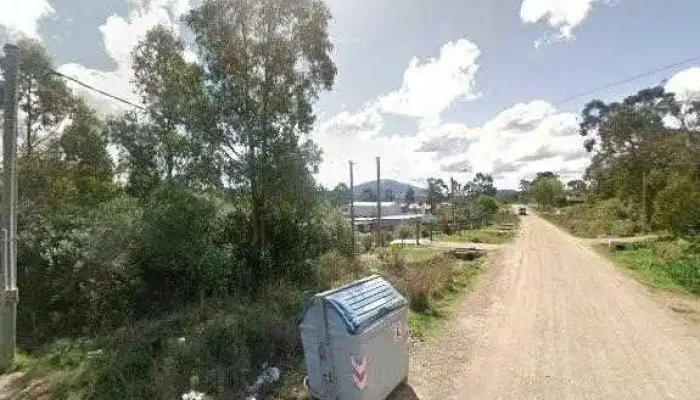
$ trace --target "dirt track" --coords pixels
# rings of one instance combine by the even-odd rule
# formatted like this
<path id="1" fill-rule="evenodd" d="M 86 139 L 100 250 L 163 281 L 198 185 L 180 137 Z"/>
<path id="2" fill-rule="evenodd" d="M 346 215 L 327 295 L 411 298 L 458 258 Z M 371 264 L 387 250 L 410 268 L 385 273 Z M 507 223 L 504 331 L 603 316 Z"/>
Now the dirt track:
<path id="1" fill-rule="evenodd" d="M 395 399 L 616 399 L 700 399 L 700 335 L 697 327 L 652 297 L 648 291 L 591 250 L 582 242 L 535 216 L 524 217 L 522 235 L 511 245 L 504 248 L 477 289 L 459 308 L 455 321 L 431 342 L 418 346 L 412 359 L 410 385 L 396 394 Z"/>

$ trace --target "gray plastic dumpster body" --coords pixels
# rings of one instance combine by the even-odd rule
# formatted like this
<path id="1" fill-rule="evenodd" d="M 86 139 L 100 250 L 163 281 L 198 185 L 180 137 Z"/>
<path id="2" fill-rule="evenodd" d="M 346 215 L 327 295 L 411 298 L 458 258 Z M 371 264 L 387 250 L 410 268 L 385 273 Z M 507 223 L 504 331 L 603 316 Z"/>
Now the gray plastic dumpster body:
<path id="1" fill-rule="evenodd" d="M 387 281 L 376 275 L 339 288 L 315 295 L 305 309 L 300 328 L 308 376 L 307 382 L 312 397 L 324 400 L 383 400 L 400 384 L 407 379 L 409 362 L 408 343 L 409 336 L 407 302 Z"/>

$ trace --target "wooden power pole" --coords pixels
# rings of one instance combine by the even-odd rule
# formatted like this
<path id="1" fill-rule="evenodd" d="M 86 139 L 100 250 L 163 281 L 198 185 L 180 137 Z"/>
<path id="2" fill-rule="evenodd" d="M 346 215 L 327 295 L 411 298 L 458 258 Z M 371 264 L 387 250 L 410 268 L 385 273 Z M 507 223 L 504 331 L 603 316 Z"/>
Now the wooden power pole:
<path id="1" fill-rule="evenodd" d="M 3 169 L 2 202 L 0 224 L 0 236 L 2 244 L 2 270 L 0 274 L 0 372 L 7 372 L 12 366 L 14 361 L 16 342 L 16 313 L 18 298 L 18 291 L 16 285 L 16 279 L 17 231 L 16 227 L 17 179 L 17 128 L 18 106 L 18 81 L 19 71 L 18 48 L 7 43 L 4 47 L 5 56 L 4 61 L 4 86 L 2 91 L 4 95 Z"/>
<path id="2" fill-rule="evenodd" d="M 355 231 L 355 222 L 354 199 L 354 178 L 353 174 L 354 164 L 352 161 L 349 161 L 350 185 L 350 216 L 351 220 L 352 240 L 351 245 L 352 257 L 354 258 L 356 254 Z"/>
<path id="3" fill-rule="evenodd" d="M 646 172 L 643 172 L 642 179 L 642 216 L 643 222 L 642 220 L 643 231 L 647 233 L 647 201 L 646 199 L 647 195 Z"/>
<path id="4" fill-rule="evenodd" d="M 382 214 L 381 205 L 382 201 L 381 196 L 380 171 L 380 157 L 376 157 L 377 179 L 376 183 L 377 199 L 377 241 L 379 248 L 383 245 L 382 241 L 381 228 L 381 220 Z"/>

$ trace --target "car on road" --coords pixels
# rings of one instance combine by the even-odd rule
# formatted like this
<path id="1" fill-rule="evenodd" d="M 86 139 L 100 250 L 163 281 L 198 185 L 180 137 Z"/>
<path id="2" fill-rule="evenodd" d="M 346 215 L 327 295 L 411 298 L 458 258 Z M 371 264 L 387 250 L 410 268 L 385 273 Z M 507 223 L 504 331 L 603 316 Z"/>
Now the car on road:
<path id="1" fill-rule="evenodd" d="M 527 215 L 527 209 L 524 207 L 520 207 L 518 210 L 519 215 Z"/>

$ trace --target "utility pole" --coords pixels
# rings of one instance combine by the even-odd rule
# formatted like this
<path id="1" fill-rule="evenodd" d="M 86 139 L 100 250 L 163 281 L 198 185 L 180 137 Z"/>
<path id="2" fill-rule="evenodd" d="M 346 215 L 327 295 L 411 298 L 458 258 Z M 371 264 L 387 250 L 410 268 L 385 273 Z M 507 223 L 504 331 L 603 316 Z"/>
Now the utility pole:
<path id="1" fill-rule="evenodd" d="M 377 242 L 379 247 L 383 246 L 382 245 L 381 224 L 381 202 L 382 204 L 381 197 L 380 170 L 380 157 L 376 157 L 377 179 L 376 183 L 377 203 Z"/>
<path id="2" fill-rule="evenodd" d="M 642 209 L 643 229 L 645 233 L 647 230 L 647 213 L 646 208 L 647 210 L 646 199 L 646 185 L 647 187 L 646 180 L 646 172 L 643 172 L 642 181 Z"/>
<path id="3" fill-rule="evenodd" d="M 450 193 L 451 200 L 452 222 L 452 227 L 451 229 L 453 233 L 456 231 L 456 218 L 455 209 L 456 205 L 455 190 L 455 182 L 453 178 L 454 177 L 450 177 L 450 187 L 451 195 Z"/>
<path id="4" fill-rule="evenodd" d="M 351 161 L 349 161 L 350 185 L 350 215 L 351 219 L 352 241 L 351 246 L 353 259 L 356 255 L 356 251 L 355 246 L 356 248 L 355 237 L 355 222 L 354 199 L 354 179 L 353 175 L 354 163 Z"/>
<path id="5" fill-rule="evenodd" d="M 4 372 L 9 370 L 13 365 L 16 343 L 16 311 L 18 299 L 18 291 L 16 285 L 16 223 L 17 177 L 16 161 L 17 145 L 18 85 L 19 68 L 18 48 L 7 43 L 4 47 L 5 56 L 4 60 L 4 123 L 3 146 L 3 171 L 2 210 L 0 222 L 0 233 L 2 241 L 2 273 L 0 273 L 0 371 Z"/>

